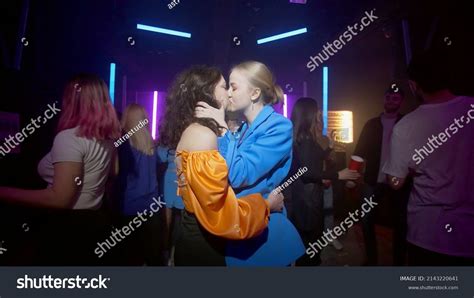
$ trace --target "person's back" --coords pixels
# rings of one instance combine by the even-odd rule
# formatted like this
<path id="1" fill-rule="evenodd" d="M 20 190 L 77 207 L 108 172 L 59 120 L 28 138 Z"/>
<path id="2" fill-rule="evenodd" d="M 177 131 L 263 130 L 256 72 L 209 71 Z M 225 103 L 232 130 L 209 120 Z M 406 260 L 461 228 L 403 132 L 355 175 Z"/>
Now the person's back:
<path id="1" fill-rule="evenodd" d="M 394 136 L 401 137 L 408 142 L 391 145 L 404 147 L 403 151 L 411 153 L 412 157 L 407 166 L 414 172 L 414 183 L 408 206 L 408 222 L 409 228 L 407 240 L 412 243 L 440 253 L 459 256 L 474 257 L 474 193 L 472 187 L 474 176 L 474 97 L 458 97 L 443 103 L 422 105 L 399 122 L 394 129 Z"/>
<path id="2" fill-rule="evenodd" d="M 217 135 L 210 129 L 200 124 L 196 123 L 191 123 L 184 131 L 179 142 L 177 147 L 177 151 L 194 151 L 213 150 L 217 150 Z"/>
<path id="3" fill-rule="evenodd" d="M 241 239 L 250 238 L 261 233 L 267 225 L 270 205 L 259 195 L 252 195 L 237 200 L 233 189 L 228 186 L 228 171 L 225 161 L 217 150 L 217 135 L 209 128 L 194 122 L 185 129 L 177 145 L 175 162 L 177 168 L 179 193 L 183 198 L 185 208 L 183 212 L 181 234 L 176 243 L 175 262 L 176 266 L 187 265 L 210 265 L 225 266 L 225 247 L 227 239 Z"/>
<path id="4" fill-rule="evenodd" d="M 75 177 L 75 181 L 78 186 L 82 186 L 79 191 L 79 195 L 71 209 L 87 209 L 96 210 L 100 208 L 105 190 L 105 186 L 110 169 L 113 152 L 113 146 L 110 140 L 97 141 L 96 139 L 91 139 L 77 136 L 79 127 L 69 129 L 63 130 L 56 135 L 52 150 L 39 162 L 38 169 L 39 173 L 49 186 L 53 185 L 54 169 L 54 163 L 61 162 L 82 162 L 84 167 L 84 177 Z"/>
<path id="5" fill-rule="evenodd" d="M 125 110 L 122 117 L 122 127 L 125 132 L 127 141 L 118 143 L 119 159 L 118 192 L 118 200 L 120 204 L 121 226 L 127 226 L 132 230 L 133 234 L 127 238 L 126 244 L 122 246 L 123 252 L 122 259 L 128 265 L 163 265 L 161 238 L 163 234 L 162 226 L 159 212 L 165 204 L 159 196 L 159 187 L 157 177 L 157 170 L 158 158 L 148 126 L 148 117 L 144 108 L 136 104 L 131 104 Z"/>
<path id="6" fill-rule="evenodd" d="M 0 187 L 0 201 L 27 205 L 33 207 L 43 208 L 45 217 L 39 216 L 34 228 L 37 234 L 27 254 L 12 256 L 25 264 L 59 266 L 109 265 L 114 260 L 108 256 L 101 258 L 105 251 L 99 252 L 93 248 L 110 230 L 110 221 L 101 207 L 115 151 L 112 145 L 112 140 L 120 136 L 120 126 L 110 98 L 106 83 L 94 74 L 78 74 L 69 80 L 64 88 L 61 110 L 55 108 L 55 104 L 50 107 L 53 113 L 60 112 L 56 135 L 51 150 L 38 164 L 38 173 L 48 184 L 47 188 L 36 190 L 25 190 L 16 188 Z"/>
<path id="7" fill-rule="evenodd" d="M 158 194 L 158 186 L 156 172 L 157 159 L 156 154 L 148 155 L 131 146 L 129 142 L 126 142 L 118 148 L 119 156 L 119 179 L 118 177 L 121 199 L 121 212 L 125 215 L 134 215 L 147 209 L 153 201 L 153 197 L 157 198 Z"/>
<path id="8" fill-rule="evenodd" d="M 413 185 L 408 205 L 408 223 L 407 240 L 410 244 L 408 251 L 408 264 L 422 266 L 431 265 L 474 265 L 474 195 L 471 184 L 474 180 L 474 125 L 474 98 L 456 95 L 451 91 L 453 70 L 449 62 L 449 53 L 435 48 L 423 52 L 413 58 L 408 68 L 409 81 L 410 87 L 416 97 L 425 103 L 403 118 L 395 127 L 392 135 L 390 156 L 383 169 L 392 188 L 397 189 L 403 186 L 408 175 L 413 176 Z"/>
<path id="9" fill-rule="evenodd" d="M 138 213 L 148 209 L 154 198 L 158 199 L 158 182 L 156 173 L 157 161 L 156 149 L 154 148 L 153 141 L 147 126 L 144 127 L 143 123 L 148 123 L 147 115 L 143 107 L 137 104 L 133 104 L 128 106 L 124 112 L 122 119 L 122 126 L 127 137 L 126 142 L 120 143 L 118 147 L 119 163 L 119 175 L 118 180 L 120 208 L 122 214 L 128 216 L 134 216 Z"/>

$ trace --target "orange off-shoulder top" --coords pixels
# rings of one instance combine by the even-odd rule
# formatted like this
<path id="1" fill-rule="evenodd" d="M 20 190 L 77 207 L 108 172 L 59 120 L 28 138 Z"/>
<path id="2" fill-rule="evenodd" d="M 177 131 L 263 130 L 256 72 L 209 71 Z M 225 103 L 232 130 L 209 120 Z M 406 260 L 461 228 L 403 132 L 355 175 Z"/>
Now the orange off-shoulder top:
<path id="1" fill-rule="evenodd" d="M 228 170 L 225 160 L 217 150 L 195 151 L 180 150 L 176 152 L 175 162 L 177 167 L 178 185 L 177 193 L 183 198 L 185 209 L 189 212 L 194 214 L 201 225 L 210 233 L 224 238 L 236 240 L 251 238 L 261 233 L 268 224 L 270 211 L 268 202 L 258 193 L 245 196 L 238 199 L 228 182 Z"/>

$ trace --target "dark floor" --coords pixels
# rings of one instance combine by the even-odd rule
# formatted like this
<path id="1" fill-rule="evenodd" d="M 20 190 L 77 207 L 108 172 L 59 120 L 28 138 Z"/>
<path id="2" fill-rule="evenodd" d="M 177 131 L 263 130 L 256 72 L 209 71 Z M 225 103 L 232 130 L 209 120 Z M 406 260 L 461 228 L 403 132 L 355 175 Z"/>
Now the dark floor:
<path id="1" fill-rule="evenodd" d="M 342 250 L 336 250 L 331 244 L 324 248 L 321 255 L 322 259 L 322 266 L 362 266 L 366 260 L 365 257 L 365 250 L 361 225 L 354 225 L 348 232 L 337 238 L 344 246 Z M 382 226 L 376 225 L 377 248 L 378 252 L 378 266 L 392 266 L 392 229 Z"/>

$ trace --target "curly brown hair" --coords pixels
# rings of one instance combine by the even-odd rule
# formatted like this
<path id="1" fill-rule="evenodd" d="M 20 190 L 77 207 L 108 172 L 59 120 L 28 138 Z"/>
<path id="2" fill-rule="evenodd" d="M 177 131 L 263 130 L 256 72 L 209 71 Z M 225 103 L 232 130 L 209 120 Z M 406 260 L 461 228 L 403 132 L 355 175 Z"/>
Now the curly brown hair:
<path id="1" fill-rule="evenodd" d="M 198 101 L 202 101 L 216 108 L 220 107 L 214 96 L 214 91 L 222 76 L 221 72 L 217 67 L 201 66 L 194 66 L 182 72 L 176 77 L 169 90 L 166 99 L 166 109 L 164 118 L 161 122 L 159 129 L 159 144 L 170 149 L 176 149 L 178 143 L 184 130 L 192 123 L 198 123 L 209 128 L 218 135 L 220 128 L 218 124 L 214 119 L 204 118 L 195 118 L 194 113 Z"/>

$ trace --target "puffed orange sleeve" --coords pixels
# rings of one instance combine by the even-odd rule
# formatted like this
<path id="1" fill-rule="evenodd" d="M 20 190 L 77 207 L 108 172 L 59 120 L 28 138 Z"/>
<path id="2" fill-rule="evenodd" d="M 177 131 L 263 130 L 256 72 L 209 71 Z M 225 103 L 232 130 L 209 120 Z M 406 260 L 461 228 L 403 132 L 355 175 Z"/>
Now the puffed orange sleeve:
<path id="1" fill-rule="evenodd" d="M 190 152 L 183 151 L 178 153 L 181 157 L 181 173 L 184 177 L 178 187 L 178 193 L 182 196 L 186 210 L 194 214 L 202 226 L 210 233 L 227 239 L 239 240 L 251 238 L 261 233 L 267 226 L 270 212 L 268 202 L 258 193 L 245 196 L 238 199 L 228 182 L 228 169 L 224 159 L 217 150 Z"/>

